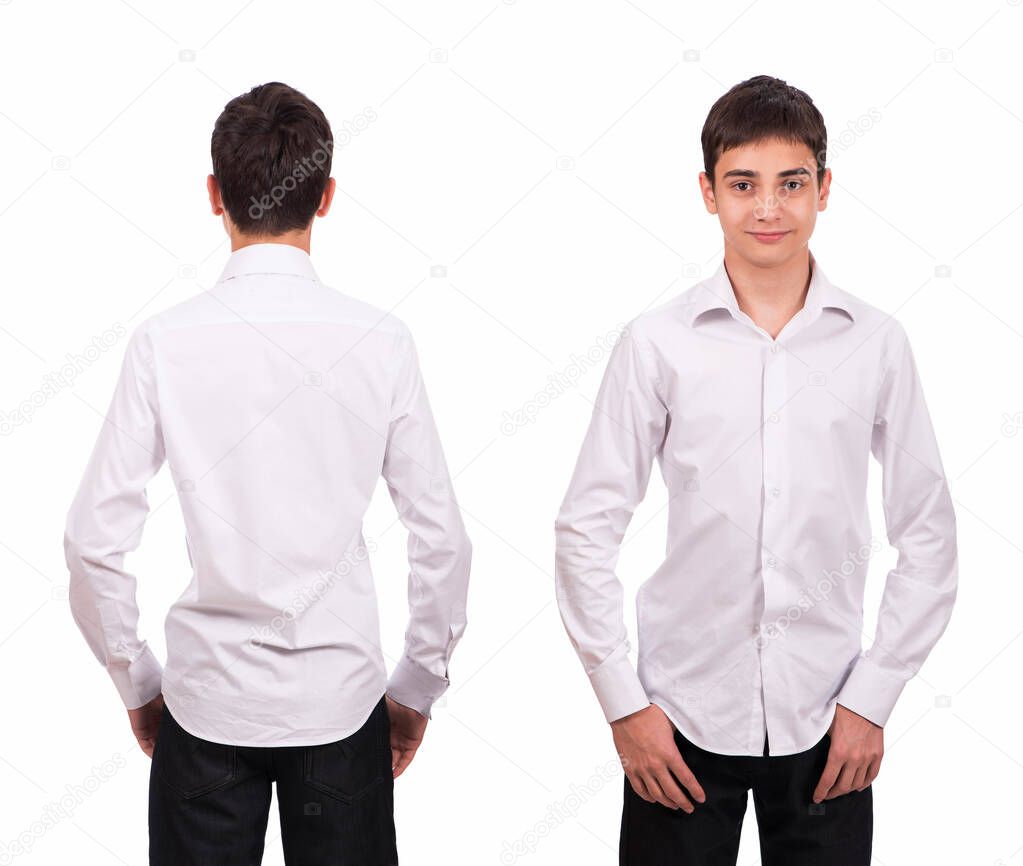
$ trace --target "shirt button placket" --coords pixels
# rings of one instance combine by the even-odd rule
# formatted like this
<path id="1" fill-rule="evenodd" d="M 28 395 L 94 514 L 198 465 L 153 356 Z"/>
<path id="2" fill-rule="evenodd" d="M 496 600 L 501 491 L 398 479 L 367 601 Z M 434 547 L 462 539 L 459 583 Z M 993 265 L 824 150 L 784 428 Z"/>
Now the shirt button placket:
<path id="1" fill-rule="evenodd" d="M 781 601 L 782 583 L 779 579 L 782 566 L 777 550 L 778 528 L 784 518 L 778 499 L 783 483 L 781 471 L 786 449 L 782 445 L 785 430 L 786 376 L 787 355 L 777 341 L 772 340 L 765 349 L 764 356 L 762 426 L 764 504 L 761 517 L 761 570 L 764 599 L 763 621 L 760 625 L 757 641 L 760 659 L 760 681 L 765 715 L 769 715 L 770 667 L 768 662 L 771 632 L 767 625 L 777 618 Z"/>
<path id="2" fill-rule="evenodd" d="M 764 355 L 763 394 L 762 422 L 764 507 L 762 511 L 761 537 L 762 541 L 761 558 L 765 600 L 765 621 L 769 620 L 776 607 L 774 603 L 776 596 L 774 574 L 780 566 L 776 549 L 777 528 L 784 516 L 777 507 L 781 488 L 781 471 L 785 450 L 783 446 L 784 424 L 784 405 L 787 399 L 785 380 L 786 355 L 778 342 L 771 340 Z"/>

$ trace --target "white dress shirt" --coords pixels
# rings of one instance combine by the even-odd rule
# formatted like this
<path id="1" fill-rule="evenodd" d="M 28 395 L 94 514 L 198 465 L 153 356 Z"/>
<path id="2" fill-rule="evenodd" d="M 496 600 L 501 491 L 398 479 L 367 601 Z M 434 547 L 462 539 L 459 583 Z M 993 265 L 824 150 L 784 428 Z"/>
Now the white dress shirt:
<path id="1" fill-rule="evenodd" d="M 181 727 L 209 741 L 252 746 L 315 745 L 343 738 L 360 727 L 385 692 L 429 717 L 431 706 L 448 686 L 448 661 L 463 632 L 471 549 L 455 499 L 409 331 L 398 318 L 321 284 L 306 252 L 288 244 L 260 243 L 233 251 L 215 287 L 142 322 L 131 335 L 116 391 L 67 520 L 65 536 L 72 614 L 97 659 L 106 667 L 127 709 L 139 707 L 160 693 Z M 124 555 L 138 547 L 149 508 L 145 487 L 167 459 L 184 517 L 192 576 L 166 617 L 166 668 L 137 633 L 136 578 L 123 567 Z M 403 655 L 388 679 L 381 649 L 375 591 L 368 555 L 377 545 L 363 536 L 362 520 L 381 474 L 408 532 L 410 618 Z M 182 577 L 169 570 L 145 579 L 178 581 Z"/>
<path id="2" fill-rule="evenodd" d="M 723 261 L 713 276 L 631 321 L 612 352 L 575 470 L 556 521 L 556 587 L 562 619 L 609 722 L 656 703 L 687 738 L 706 750 L 728 755 L 762 755 L 768 731 L 771 755 L 795 754 L 815 746 L 830 726 L 837 702 L 883 727 L 908 680 L 913 677 L 948 624 L 957 589 L 958 569 L 955 514 L 911 349 L 904 328 L 889 315 L 830 283 L 810 254 L 812 274 L 804 305 L 774 338 L 740 310 Z M 645 494 L 655 455 L 669 494 L 666 558 L 637 593 L 638 671 L 631 664 L 616 562 L 632 513 Z M 887 539 L 898 551 L 897 565 L 888 573 L 872 646 L 862 652 L 864 585 L 870 553 L 883 547 L 872 535 L 865 501 L 869 454 L 881 463 Z"/>

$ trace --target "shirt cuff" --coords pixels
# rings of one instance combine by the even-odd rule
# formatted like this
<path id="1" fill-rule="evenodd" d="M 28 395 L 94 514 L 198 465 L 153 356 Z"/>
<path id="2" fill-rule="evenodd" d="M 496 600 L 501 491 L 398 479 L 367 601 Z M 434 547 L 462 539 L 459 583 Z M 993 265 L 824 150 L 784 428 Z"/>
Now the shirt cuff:
<path id="1" fill-rule="evenodd" d="M 626 655 L 615 660 L 604 663 L 590 674 L 590 680 L 606 719 L 609 723 L 635 712 L 642 710 L 651 704 L 635 669 Z"/>
<path id="2" fill-rule="evenodd" d="M 143 706 L 151 701 L 161 693 L 162 683 L 162 667 L 146 642 L 142 643 L 142 650 L 136 658 L 127 665 L 115 665 L 108 668 L 108 672 L 119 694 L 127 709 L 135 709 Z"/>
<path id="3" fill-rule="evenodd" d="M 860 656 L 839 692 L 837 702 L 881 727 L 885 725 L 897 701 L 908 681 L 894 677 L 880 668 L 868 657 Z"/>
<path id="4" fill-rule="evenodd" d="M 415 710 L 428 719 L 432 719 L 431 710 L 432 706 L 448 688 L 449 680 L 445 677 L 437 676 L 405 656 L 399 662 L 388 680 L 386 692 L 394 701 Z"/>

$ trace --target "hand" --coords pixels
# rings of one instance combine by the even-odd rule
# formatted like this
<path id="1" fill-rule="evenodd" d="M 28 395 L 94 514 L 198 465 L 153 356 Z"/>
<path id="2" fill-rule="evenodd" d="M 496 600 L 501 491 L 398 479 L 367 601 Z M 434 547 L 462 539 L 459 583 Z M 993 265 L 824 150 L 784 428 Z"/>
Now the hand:
<path id="1" fill-rule="evenodd" d="M 674 740 L 674 726 L 658 705 L 652 704 L 646 708 L 611 722 L 614 742 L 625 772 L 635 792 L 647 802 L 657 802 L 671 809 L 681 809 L 689 814 L 696 808 L 680 787 L 679 783 L 701 804 L 707 799 L 702 788 L 684 761 Z"/>
<path id="2" fill-rule="evenodd" d="M 395 779 L 408 767 L 422 742 L 426 727 L 429 720 L 416 710 L 396 702 L 388 695 L 386 700 L 390 721 L 390 744 L 392 756 L 392 772 Z"/>
<path id="3" fill-rule="evenodd" d="M 159 725 L 164 703 L 162 694 L 158 694 L 153 700 L 138 708 L 128 710 L 130 725 L 140 747 L 148 757 L 152 758 L 156 742 Z"/>
<path id="4" fill-rule="evenodd" d="M 813 795 L 813 802 L 818 803 L 825 799 L 831 799 L 853 791 L 861 791 L 871 784 L 878 774 L 884 750 L 883 741 L 883 728 L 843 706 L 836 703 L 835 715 L 828 731 L 831 740 L 827 762 Z"/>

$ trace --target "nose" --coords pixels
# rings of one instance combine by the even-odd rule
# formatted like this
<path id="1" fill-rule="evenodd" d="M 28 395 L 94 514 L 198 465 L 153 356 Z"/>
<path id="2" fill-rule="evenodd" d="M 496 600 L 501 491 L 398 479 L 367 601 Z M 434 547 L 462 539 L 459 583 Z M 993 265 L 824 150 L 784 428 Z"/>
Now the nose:
<path id="1" fill-rule="evenodd" d="M 772 194 L 765 199 L 757 201 L 754 205 L 753 214 L 754 218 L 760 222 L 777 222 L 782 217 L 782 203 L 776 195 Z"/>

